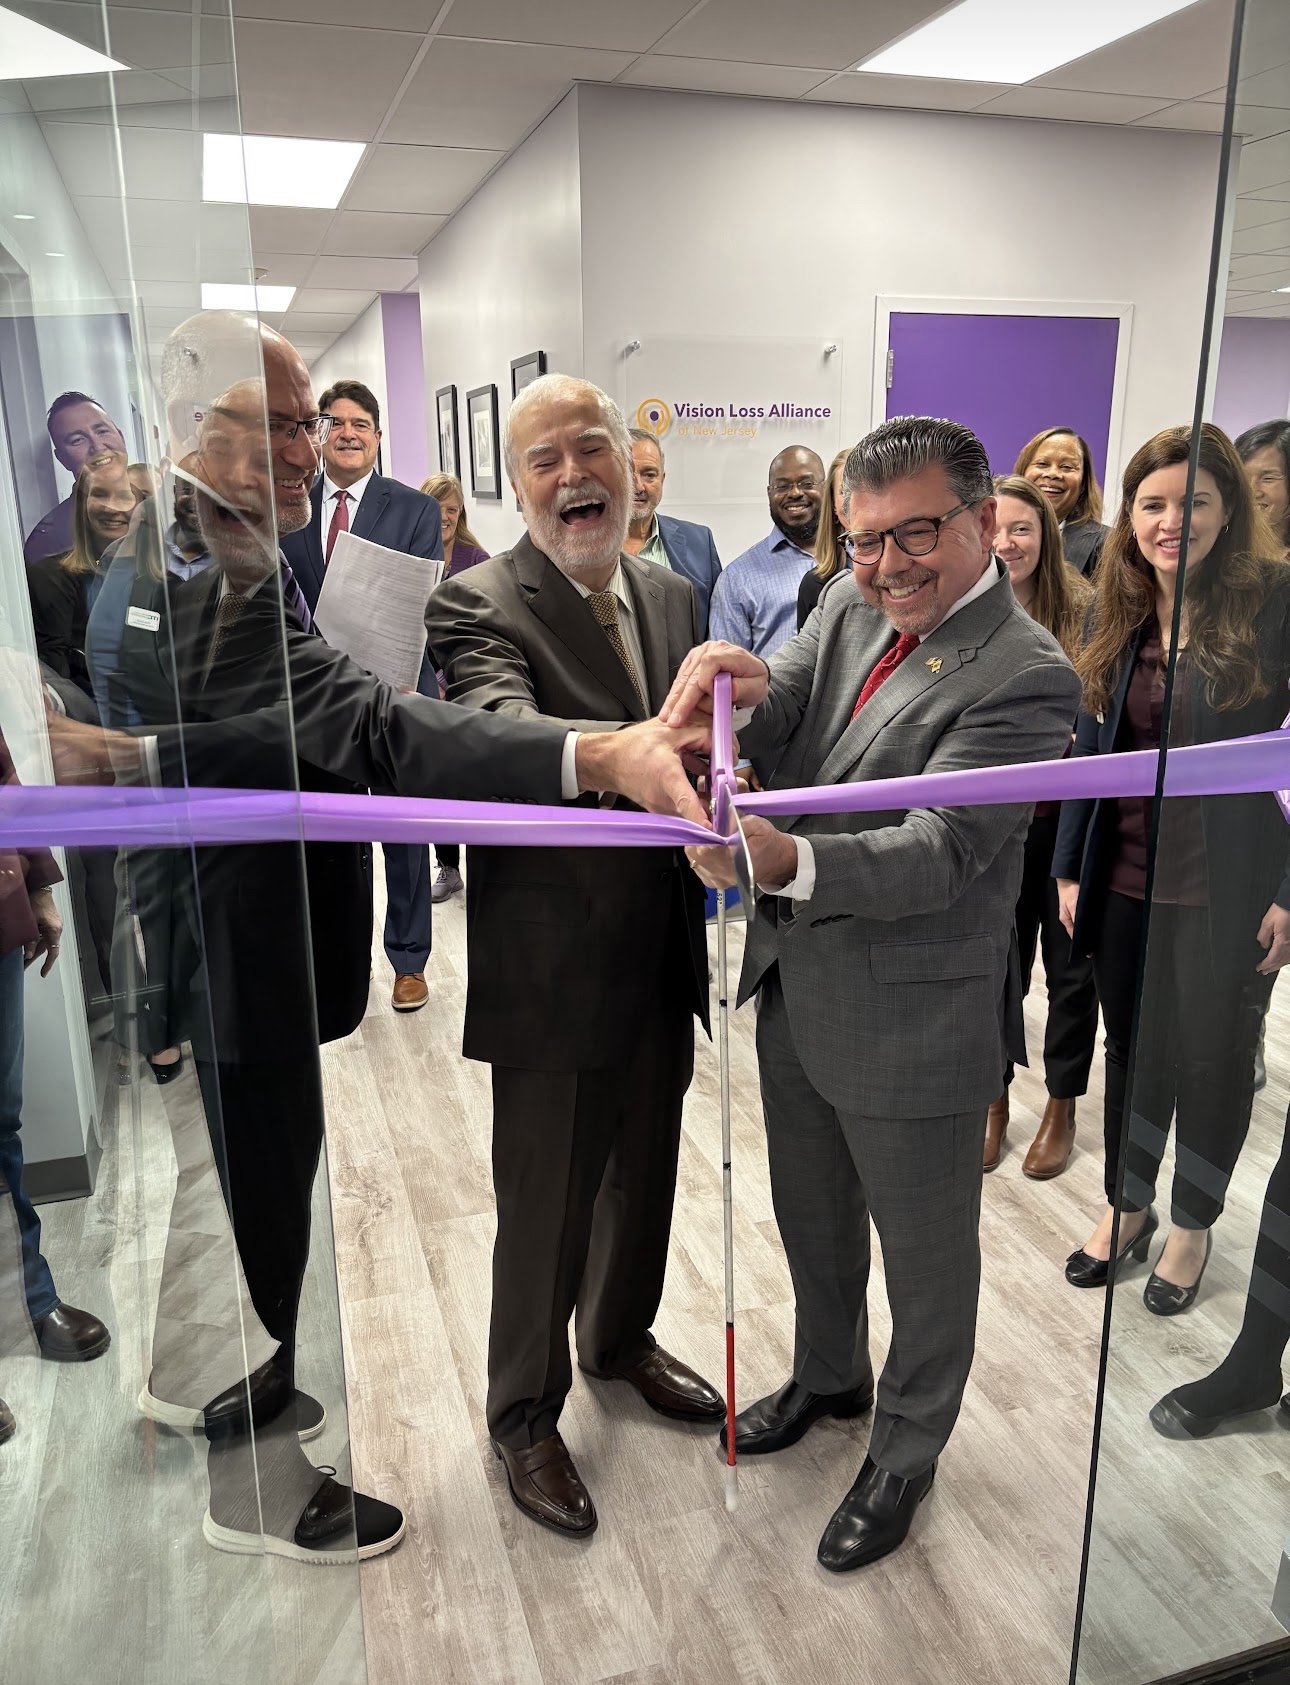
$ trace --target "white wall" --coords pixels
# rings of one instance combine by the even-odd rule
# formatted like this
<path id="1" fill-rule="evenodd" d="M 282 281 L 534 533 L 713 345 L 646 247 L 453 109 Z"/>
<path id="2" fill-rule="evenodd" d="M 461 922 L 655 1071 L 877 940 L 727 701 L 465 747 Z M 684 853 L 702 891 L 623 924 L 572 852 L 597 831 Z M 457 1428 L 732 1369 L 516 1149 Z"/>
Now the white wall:
<path id="1" fill-rule="evenodd" d="M 440 232 L 420 257 L 420 293 L 432 466 L 438 467 L 434 391 L 450 383 L 457 387 L 462 474 L 470 523 L 484 547 L 494 552 L 508 546 L 522 529 L 513 496 L 504 484 L 502 503 L 479 503 L 471 495 L 466 410 L 467 390 L 495 382 L 502 419 L 510 400 L 511 360 L 540 349 L 546 352 L 550 371 L 582 372 L 581 221 L 577 111 L 581 90 L 574 90 Z M 623 183 L 615 194 L 621 203 Z"/>
<path id="2" fill-rule="evenodd" d="M 388 403 L 381 299 L 378 295 L 364 313 L 311 365 L 310 374 L 315 396 L 319 396 L 333 382 L 340 379 L 356 379 L 370 388 L 380 404 L 384 432 L 384 457 L 388 474 L 390 443 L 385 423 Z"/>
<path id="3" fill-rule="evenodd" d="M 843 363 L 843 411 L 837 447 L 870 427 L 876 297 L 883 294 L 1004 299 L 1127 301 L 1135 306 L 1124 400 L 1121 462 L 1151 433 L 1193 414 L 1216 194 L 1219 139 L 1165 131 L 829 106 L 586 86 L 579 90 L 585 374 L 614 393 L 620 388 L 624 342 L 653 335 L 810 336 L 839 341 Z M 763 509 L 752 523 L 763 531 L 770 525 Z M 1013 207 L 1033 206 L 1029 224 Z"/>

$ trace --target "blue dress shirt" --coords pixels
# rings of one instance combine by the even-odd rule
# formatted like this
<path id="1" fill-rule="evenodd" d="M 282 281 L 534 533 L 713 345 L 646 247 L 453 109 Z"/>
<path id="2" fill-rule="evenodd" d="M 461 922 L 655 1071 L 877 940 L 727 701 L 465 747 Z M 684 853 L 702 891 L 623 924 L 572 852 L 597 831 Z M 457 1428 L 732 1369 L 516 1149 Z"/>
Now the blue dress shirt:
<path id="1" fill-rule="evenodd" d="M 775 528 L 769 535 L 727 565 L 716 582 L 711 599 L 710 636 L 748 649 L 765 660 L 796 631 L 797 591 L 804 573 L 814 565 L 816 559 Z"/>

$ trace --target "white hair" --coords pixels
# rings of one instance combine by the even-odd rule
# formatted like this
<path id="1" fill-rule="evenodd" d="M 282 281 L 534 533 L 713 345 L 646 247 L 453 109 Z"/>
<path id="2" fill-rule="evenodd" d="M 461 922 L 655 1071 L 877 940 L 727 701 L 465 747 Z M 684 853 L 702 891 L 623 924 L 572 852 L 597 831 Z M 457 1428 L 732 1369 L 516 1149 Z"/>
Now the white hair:
<path id="1" fill-rule="evenodd" d="M 631 460 L 631 440 L 623 415 L 615 402 L 594 384 L 580 378 L 562 374 L 549 374 L 540 377 L 521 390 L 512 403 L 506 415 L 503 432 L 503 458 L 507 477 L 514 482 L 518 466 L 513 437 L 516 422 L 529 408 L 547 401 L 575 401 L 590 397 L 599 404 L 615 449 L 630 470 Z"/>

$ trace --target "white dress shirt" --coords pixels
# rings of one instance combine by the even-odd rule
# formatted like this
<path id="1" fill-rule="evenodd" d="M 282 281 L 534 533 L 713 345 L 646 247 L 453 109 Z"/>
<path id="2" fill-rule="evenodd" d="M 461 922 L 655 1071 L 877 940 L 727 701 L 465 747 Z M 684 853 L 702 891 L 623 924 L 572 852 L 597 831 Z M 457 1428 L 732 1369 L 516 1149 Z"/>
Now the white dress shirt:
<path id="1" fill-rule="evenodd" d="M 788 884 L 773 893 L 792 900 L 795 907 L 810 900 L 815 889 L 816 871 L 813 848 L 808 838 L 795 835 L 794 840 L 797 852 L 797 872 Z M 991 555 L 990 562 L 977 582 L 950 607 L 934 631 L 965 606 L 979 598 L 996 585 L 1004 573 L 1001 564 Z M 919 643 L 932 633 L 919 635 Z"/>
<path id="2" fill-rule="evenodd" d="M 320 543 L 325 557 L 328 534 L 336 511 L 338 494 L 344 489 L 348 500 L 346 506 L 347 526 L 352 530 L 355 514 L 374 472 L 374 468 L 348 488 L 341 488 L 335 485 L 327 474 L 323 474 L 323 485 L 319 514 L 320 527 L 319 532 Z"/>

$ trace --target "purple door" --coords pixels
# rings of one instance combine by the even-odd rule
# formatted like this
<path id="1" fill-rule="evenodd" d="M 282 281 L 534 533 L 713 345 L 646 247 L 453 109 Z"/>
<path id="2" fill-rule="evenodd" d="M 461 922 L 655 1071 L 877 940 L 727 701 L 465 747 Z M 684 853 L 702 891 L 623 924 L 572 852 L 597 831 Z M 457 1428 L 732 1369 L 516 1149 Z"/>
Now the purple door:
<path id="1" fill-rule="evenodd" d="M 887 415 L 931 415 L 956 420 L 972 428 L 985 444 L 994 473 L 1010 473 L 1021 449 L 1032 436 L 1052 426 L 1068 426 L 1088 440 L 1099 480 L 1104 484 L 1119 324 L 1117 318 L 919 313 L 901 313 L 890 315 Z"/>

